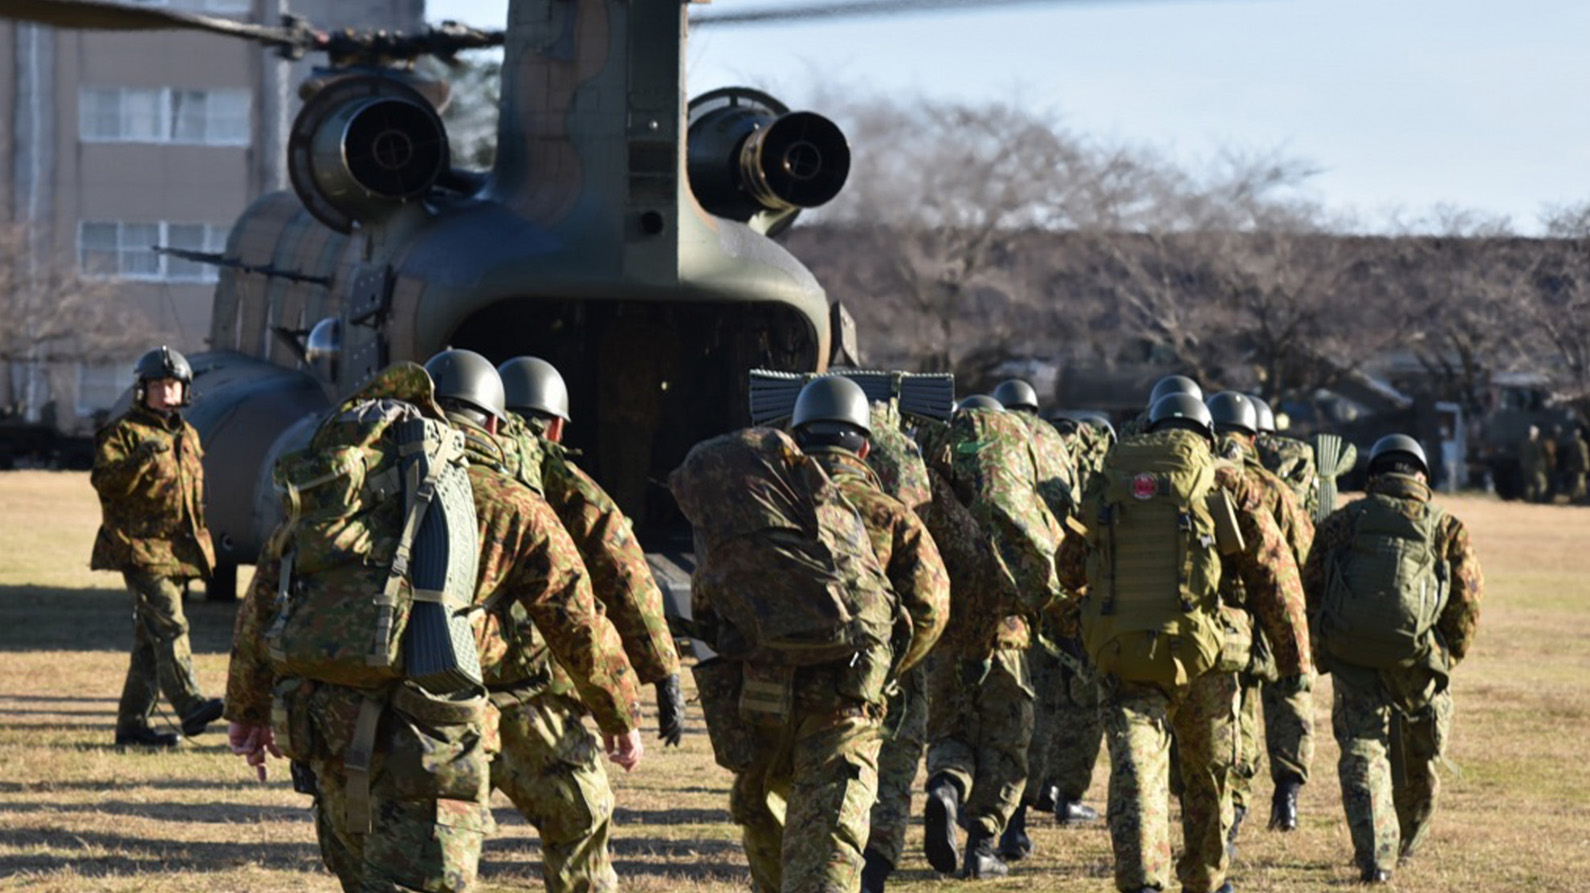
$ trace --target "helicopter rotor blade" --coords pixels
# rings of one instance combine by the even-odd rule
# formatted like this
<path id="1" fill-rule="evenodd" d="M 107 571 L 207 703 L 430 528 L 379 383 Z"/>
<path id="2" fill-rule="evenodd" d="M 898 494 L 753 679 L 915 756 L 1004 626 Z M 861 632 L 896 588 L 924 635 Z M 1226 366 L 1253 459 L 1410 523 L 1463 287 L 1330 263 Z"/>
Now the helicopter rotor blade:
<path id="1" fill-rule="evenodd" d="M 829 20 L 874 17 L 933 12 L 969 12 L 1006 7 L 1061 3 L 1082 4 L 1101 4 L 1107 0 L 822 0 L 818 2 L 799 3 L 752 11 L 697 13 L 690 18 L 692 26 L 746 26 L 784 22 L 817 22 Z"/>
<path id="2" fill-rule="evenodd" d="M 298 50 L 314 48 L 318 37 L 308 30 L 264 26 L 230 19 L 161 9 L 132 7 L 93 0 L 0 0 L 0 17 L 67 29 L 90 30 L 196 30 L 249 39 L 274 46 Z"/>

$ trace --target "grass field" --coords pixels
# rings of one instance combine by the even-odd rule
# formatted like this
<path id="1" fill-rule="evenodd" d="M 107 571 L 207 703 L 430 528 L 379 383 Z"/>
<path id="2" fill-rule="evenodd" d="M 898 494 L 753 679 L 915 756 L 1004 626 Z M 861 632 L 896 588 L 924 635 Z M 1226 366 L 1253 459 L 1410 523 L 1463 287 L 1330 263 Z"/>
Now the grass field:
<path id="1" fill-rule="evenodd" d="M 109 746 L 131 638 L 129 606 L 118 576 L 86 570 L 99 512 L 85 473 L 0 473 L 0 890 L 321 891 L 338 887 L 320 868 L 306 799 L 290 791 L 282 765 L 263 786 L 226 749 L 219 728 L 169 754 L 121 753 Z M 1398 873 L 1395 889 L 1449 891 L 1590 890 L 1590 780 L 1579 763 L 1590 729 L 1590 509 L 1527 506 L 1467 496 L 1444 502 L 1470 526 L 1487 576 L 1487 596 L 1476 646 L 1456 678 L 1457 715 L 1451 759 L 1462 775 L 1449 776 L 1432 841 L 1419 860 Z M 647 759 L 633 775 L 615 779 L 619 806 L 613 851 L 626 890 L 730 891 L 748 887 L 737 835 L 727 813 L 728 775 L 713 764 L 698 712 L 682 749 L 648 748 Z M 1303 791 L 1303 827 L 1291 836 L 1264 832 L 1261 813 L 1245 830 L 1233 878 L 1239 890 L 1337 891 L 1355 880 L 1334 770 L 1336 748 L 1328 735 L 1328 679 L 1317 701 L 1318 746 L 1312 783 Z M 1038 818 L 1032 833 L 1039 850 L 1005 881 L 976 884 L 938 880 L 918 854 L 908 857 L 891 890 L 1111 890 L 1108 839 L 1102 829 L 1063 831 Z M 486 845 L 481 885 L 490 891 L 540 887 L 536 834 L 500 796 L 494 803 L 501 831 Z M 195 661 L 206 694 L 222 694 L 233 609 L 195 599 L 188 604 Z M 1106 766 L 1100 765 L 1090 800 L 1101 807 Z M 1267 800 L 1270 786 L 1262 772 L 1255 796 Z"/>

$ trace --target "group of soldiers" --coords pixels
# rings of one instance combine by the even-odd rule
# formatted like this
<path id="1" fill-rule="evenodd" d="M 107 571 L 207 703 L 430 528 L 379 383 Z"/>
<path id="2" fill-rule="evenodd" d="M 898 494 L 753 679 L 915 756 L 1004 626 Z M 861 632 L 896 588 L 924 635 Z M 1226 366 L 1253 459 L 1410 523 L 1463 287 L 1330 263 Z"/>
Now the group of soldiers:
<path id="1" fill-rule="evenodd" d="M 1590 445 L 1585 441 L 1583 430 L 1577 426 L 1555 431 L 1553 436 L 1543 433 L 1539 426 L 1530 425 L 1519 447 L 1519 460 L 1524 486 L 1524 498 L 1532 502 L 1552 502 L 1558 494 L 1565 495 L 1572 504 L 1580 505 L 1590 501 L 1590 492 L 1587 488 L 1587 477 L 1590 473 Z"/>
<path id="2" fill-rule="evenodd" d="M 1032 386 L 1018 380 L 961 401 L 948 419 L 906 415 L 897 401 L 871 401 L 854 382 L 833 374 L 806 383 L 789 418 L 790 462 L 807 465 L 863 527 L 866 574 L 847 564 L 835 578 L 863 592 L 855 621 L 874 610 L 892 630 L 823 663 L 752 649 L 700 570 L 692 592 L 693 626 L 718 655 L 694 668 L 716 756 L 735 773 L 729 801 L 757 891 L 882 891 L 905 853 L 913 787 L 925 758 L 924 858 L 938 872 L 974 879 L 1001 877 L 1033 850 L 1026 823 L 1038 811 L 1075 826 L 1099 819 L 1083 800 L 1102 746 L 1110 753 L 1108 820 L 1119 890 L 1231 891 L 1227 872 L 1264 748 L 1274 785 L 1269 826 L 1284 833 L 1298 827 L 1298 791 L 1310 779 L 1314 673 L 1331 671 L 1343 801 L 1362 880 L 1382 883 L 1425 839 L 1451 717 L 1450 670 L 1466 653 L 1477 623 L 1480 572 L 1461 522 L 1431 506 L 1423 448 L 1398 434 L 1370 451 L 1368 498 L 1328 515 L 1316 531 L 1302 506 L 1319 495 L 1305 444 L 1280 437 L 1262 400 L 1229 391 L 1208 398 L 1180 375 L 1160 381 L 1144 414 L 1116 432 L 1098 417 L 1042 418 Z M 549 891 L 616 890 L 608 844 L 613 802 L 601 756 L 630 771 L 642 761 L 638 685 L 655 685 L 661 738 L 678 745 L 684 723 L 679 661 L 657 589 L 627 519 L 560 444 L 570 417 L 567 388 L 551 365 L 525 356 L 497 366 L 472 351 L 447 350 L 424 365 L 399 364 L 381 373 L 333 416 L 361 424 L 393 405 L 459 433 L 475 513 L 467 606 L 481 683 L 442 696 L 400 675 L 372 685 L 302 675 L 281 659 L 281 630 L 316 585 L 307 545 L 295 551 L 293 514 L 267 545 L 237 619 L 224 710 L 231 748 L 264 776 L 267 755 L 291 757 L 295 788 L 314 796 L 322 857 L 347 890 L 464 890 L 473 882 L 495 787 L 539 829 Z M 118 745 L 174 746 L 178 736 L 149 729 L 157 688 L 177 707 L 184 734 L 197 734 L 223 711 L 192 684 L 179 586 L 209 570 L 198 438 L 181 418 L 192 376 L 180 354 L 161 347 L 138 363 L 134 408 L 102 432 L 93 480 L 106 514 L 94 563 L 125 572 L 139 630 L 117 730 Z M 1440 579 L 1441 592 L 1409 658 L 1380 665 L 1381 651 L 1363 649 L 1339 580 L 1366 566 L 1390 579 L 1413 566 Z M 1190 482 L 1200 501 L 1170 514 L 1174 541 L 1130 531 L 1120 518 Z M 406 586 L 413 521 L 395 549 L 366 534 L 336 541 L 356 557 L 380 554 Z M 1169 579 L 1174 623 L 1133 627 L 1147 609 L 1129 581 Z M 366 450 L 367 478 L 349 477 L 348 501 L 379 505 L 391 480 Z M 1415 543 L 1428 561 L 1353 562 L 1357 551 L 1385 557 L 1385 543 Z M 767 577 L 736 598 L 774 603 L 803 588 Z M 1184 850 L 1172 873 L 1168 819 L 1171 794 L 1181 797 Z M 334 643 L 350 636 L 330 614 L 306 627 Z M 1219 580 L 1212 602 L 1200 603 L 1188 576 Z M 412 582 L 413 604 L 447 597 Z M 305 495 L 289 480 L 284 495 L 295 510 Z M 1148 455 L 1161 470 L 1121 472 Z M 780 548 L 778 536 L 759 536 L 747 548 Z"/>

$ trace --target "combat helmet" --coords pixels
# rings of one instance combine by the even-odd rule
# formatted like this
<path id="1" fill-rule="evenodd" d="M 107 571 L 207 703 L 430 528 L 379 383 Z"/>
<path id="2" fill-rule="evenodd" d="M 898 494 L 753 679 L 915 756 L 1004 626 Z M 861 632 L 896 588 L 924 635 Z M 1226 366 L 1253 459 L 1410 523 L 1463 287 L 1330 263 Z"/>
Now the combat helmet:
<path id="1" fill-rule="evenodd" d="M 1204 398 L 1199 385 L 1189 377 L 1177 374 L 1162 377 L 1154 386 L 1149 397 L 1148 406 L 1153 407 L 1160 400 L 1166 396 L 1174 394 L 1187 394 L 1200 401 Z"/>
<path id="2" fill-rule="evenodd" d="M 1001 402 L 991 396 L 983 395 L 971 395 L 961 400 L 956 404 L 955 411 L 957 412 L 976 409 L 998 411 L 1003 411 L 1005 407 Z"/>
<path id="3" fill-rule="evenodd" d="M 144 402 L 147 382 L 169 379 L 178 381 L 182 386 L 182 395 L 178 405 L 185 406 L 190 402 L 191 390 L 193 376 L 191 366 L 182 353 L 163 345 L 145 352 L 135 364 L 135 399 L 140 405 Z"/>
<path id="4" fill-rule="evenodd" d="M 871 436 L 871 408 L 865 392 L 858 384 L 843 376 L 831 375 L 816 378 L 806 384 L 799 393 L 792 414 L 791 427 L 797 430 L 808 430 L 819 433 L 834 433 L 846 428 L 859 429 L 863 436 Z"/>
<path id="5" fill-rule="evenodd" d="M 1206 402 L 1214 426 L 1219 433 L 1224 433 L 1229 429 L 1236 429 L 1250 437 L 1258 432 L 1258 414 L 1251 398 L 1236 391 L 1222 391 L 1210 397 Z"/>
<path id="6" fill-rule="evenodd" d="M 1406 461 L 1410 459 L 1416 461 L 1422 472 L 1428 476 L 1429 468 L 1425 451 L 1418 441 L 1409 436 L 1400 433 L 1383 436 L 1375 442 L 1370 451 L 1368 469 L 1370 474 L 1377 474 L 1377 464 L 1389 464 L 1397 460 Z"/>
<path id="7" fill-rule="evenodd" d="M 505 417 L 506 410 L 503 382 L 495 367 L 481 354 L 466 349 L 448 349 L 437 354 L 425 363 L 425 368 L 433 380 L 437 401 L 455 401 L 500 419 Z"/>
<path id="8" fill-rule="evenodd" d="M 1173 393 L 1160 398 L 1154 403 L 1149 412 L 1149 431 L 1178 427 L 1197 431 L 1213 439 L 1214 434 L 1212 418 L 1208 407 L 1198 398 L 1186 393 Z"/>
<path id="9" fill-rule="evenodd" d="M 1256 396 L 1249 395 L 1249 399 L 1253 402 L 1257 415 L 1257 429 L 1258 433 L 1273 434 L 1277 431 L 1273 411 L 1267 402 Z"/>
<path id="10" fill-rule="evenodd" d="M 543 414 L 570 421 L 568 389 L 563 377 L 551 363 L 536 357 L 522 356 L 504 362 L 497 369 L 503 384 L 507 408 L 518 415 Z"/>
<path id="11" fill-rule="evenodd" d="M 1020 410 L 1030 410 L 1036 412 L 1039 408 L 1039 401 L 1035 390 L 1030 383 L 1016 378 L 999 383 L 990 396 L 1006 408 Z"/>

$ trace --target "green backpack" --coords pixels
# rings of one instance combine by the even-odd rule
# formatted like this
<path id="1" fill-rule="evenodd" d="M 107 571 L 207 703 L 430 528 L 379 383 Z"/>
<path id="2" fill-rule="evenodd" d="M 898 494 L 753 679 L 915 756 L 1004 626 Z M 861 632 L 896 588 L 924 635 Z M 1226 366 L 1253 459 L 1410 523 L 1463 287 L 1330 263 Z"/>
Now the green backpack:
<path id="1" fill-rule="evenodd" d="M 864 650 L 890 642 L 896 597 L 873 551 L 864 521 L 821 468 L 781 430 L 751 427 L 698 443 L 669 478 L 669 487 L 695 532 L 697 566 L 692 577 L 693 598 L 704 598 L 723 625 L 708 631 L 714 648 L 729 658 L 790 667 L 845 663 Z"/>
<path id="2" fill-rule="evenodd" d="M 429 691 L 444 695 L 481 685 L 481 670 L 470 621 L 479 552 L 477 526 L 462 434 L 449 427 L 434 404 L 430 378 L 415 364 L 397 364 L 336 409 L 316 429 L 306 447 L 281 456 L 272 473 L 286 516 L 266 549 L 282 562 L 275 617 L 266 635 L 269 652 L 279 674 L 370 690 L 407 678 Z"/>
<path id="3" fill-rule="evenodd" d="M 1331 658 L 1350 665 L 1374 669 L 1386 669 L 1415 664 L 1424 656 L 1448 595 L 1448 567 L 1435 548 L 1435 532 L 1444 512 L 1432 504 L 1425 503 L 1415 518 L 1404 511 L 1405 501 L 1386 494 L 1373 494 L 1347 508 L 1353 523 L 1353 539 L 1331 555 L 1326 589 L 1315 619 L 1314 634 L 1321 650 Z"/>
<path id="4" fill-rule="evenodd" d="M 1232 517 L 1228 497 L 1215 486 L 1216 460 L 1206 439 L 1195 432 L 1176 429 L 1140 435 L 1120 442 L 1110 451 L 1082 506 L 1091 547 L 1087 563 L 1088 593 L 1080 608 L 1084 648 L 1101 671 L 1135 683 L 1177 686 L 1214 668 L 1219 660 L 1226 633 L 1220 618 L 1221 542 L 1230 543 L 1233 524 L 1217 527 L 1218 516 Z"/>

